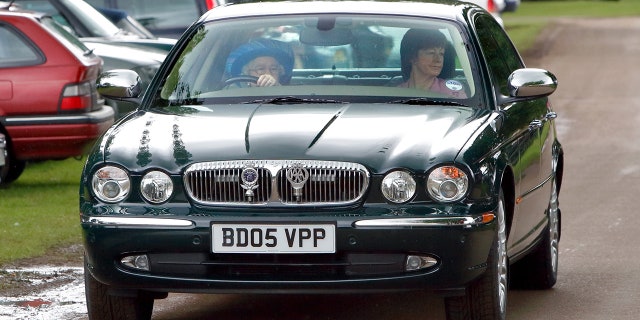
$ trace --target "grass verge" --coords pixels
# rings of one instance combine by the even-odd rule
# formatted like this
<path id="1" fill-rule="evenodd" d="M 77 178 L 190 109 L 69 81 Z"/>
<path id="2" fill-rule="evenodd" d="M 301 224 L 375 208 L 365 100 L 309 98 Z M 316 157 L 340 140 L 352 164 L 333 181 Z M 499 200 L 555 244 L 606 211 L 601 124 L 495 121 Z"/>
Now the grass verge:
<path id="1" fill-rule="evenodd" d="M 519 51 L 523 53 L 530 49 L 533 45 L 537 36 L 548 23 L 554 19 L 566 17 L 592 17 L 596 18 L 613 17 L 640 16 L 640 0 L 631 0 L 605 1 L 601 0 L 583 1 L 528 1 L 524 0 L 516 11 L 502 14 L 506 30 Z"/>
<path id="2" fill-rule="evenodd" d="M 8 187 L 0 190 L 0 265 L 18 259 L 43 255 L 50 248 L 73 244 L 82 242 L 79 223 L 78 195 L 80 175 L 84 162 L 73 159 L 68 159 L 63 161 L 48 161 L 29 164 L 20 178 Z"/>

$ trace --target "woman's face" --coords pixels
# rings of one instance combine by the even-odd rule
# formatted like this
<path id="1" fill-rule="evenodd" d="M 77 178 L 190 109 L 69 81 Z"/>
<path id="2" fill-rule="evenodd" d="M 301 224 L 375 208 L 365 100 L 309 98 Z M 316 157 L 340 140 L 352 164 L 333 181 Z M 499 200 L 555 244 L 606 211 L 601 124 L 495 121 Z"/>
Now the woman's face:
<path id="1" fill-rule="evenodd" d="M 420 72 L 427 76 L 437 77 L 441 73 L 443 65 L 444 59 L 445 49 L 441 47 L 434 47 L 430 48 L 420 49 L 412 62 L 415 69 Z"/>
<path id="2" fill-rule="evenodd" d="M 278 82 L 280 76 L 283 72 L 283 68 L 278 62 L 275 58 L 268 56 L 261 56 L 263 57 L 258 57 L 251 61 L 247 65 L 247 74 L 258 77 L 265 74 L 269 74 L 275 78 Z"/>

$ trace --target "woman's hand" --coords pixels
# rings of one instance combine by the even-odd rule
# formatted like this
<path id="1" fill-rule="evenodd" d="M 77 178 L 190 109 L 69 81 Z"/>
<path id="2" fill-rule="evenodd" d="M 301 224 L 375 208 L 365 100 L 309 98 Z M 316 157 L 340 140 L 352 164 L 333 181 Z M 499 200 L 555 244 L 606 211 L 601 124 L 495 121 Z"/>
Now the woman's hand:
<path id="1" fill-rule="evenodd" d="M 256 85 L 260 87 L 278 86 L 280 85 L 276 78 L 269 74 L 262 74 L 264 75 L 260 75 L 257 81 Z"/>

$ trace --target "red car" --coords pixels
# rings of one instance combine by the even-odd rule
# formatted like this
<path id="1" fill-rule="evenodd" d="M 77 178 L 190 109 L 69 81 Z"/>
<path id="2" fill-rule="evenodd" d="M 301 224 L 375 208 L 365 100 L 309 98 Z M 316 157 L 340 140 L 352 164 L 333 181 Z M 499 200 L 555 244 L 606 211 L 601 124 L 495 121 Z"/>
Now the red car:
<path id="1" fill-rule="evenodd" d="M 104 105 L 96 90 L 96 80 L 102 69 L 102 60 L 88 49 L 74 36 L 67 32 L 50 17 L 28 12 L 10 11 L 0 3 L 0 77 L 0 134 L 4 134 L 6 141 L 6 157 L 4 166 L 0 166 L 0 184 L 6 184 L 18 179 L 28 160 L 38 160 L 61 159 L 83 155 L 88 147 L 114 123 L 114 112 L 112 108 Z"/>

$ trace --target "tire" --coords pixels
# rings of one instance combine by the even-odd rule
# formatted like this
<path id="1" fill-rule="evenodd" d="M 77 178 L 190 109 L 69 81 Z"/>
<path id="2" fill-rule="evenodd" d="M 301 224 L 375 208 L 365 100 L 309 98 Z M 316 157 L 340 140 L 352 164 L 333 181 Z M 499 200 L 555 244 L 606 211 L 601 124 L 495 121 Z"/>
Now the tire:
<path id="1" fill-rule="evenodd" d="M 559 207 L 558 195 L 556 181 L 553 179 L 549 206 L 547 211 L 548 219 L 548 224 L 542 235 L 542 240 L 536 248 L 524 258 L 513 265 L 512 280 L 512 288 L 542 290 L 552 288 L 557 281 L 558 262 L 559 242 L 560 238 L 561 214 Z"/>
<path id="2" fill-rule="evenodd" d="M 84 269 L 85 291 L 87 306 L 88 316 L 90 320 L 147 320 L 151 319 L 154 300 L 152 298 L 132 297 L 122 297 L 109 295 L 108 290 L 109 287 L 96 280 L 90 273 L 85 259 Z"/>
<path id="3" fill-rule="evenodd" d="M 445 311 L 449 320 L 504 320 L 506 317 L 507 295 L 508 287 L 508 259 L 506 251 L 506 239 L 505 203 L 502 191 L 500 191 L 499 198 L 498 209 L 496 213 L 497 223 L 496 234 L 487 261 L 487 269 L 484 274 L 469 285 L 466 290 L 465 296 L 459 297 L 449 297 L 445 298 Z"/>
<path id="4" fill-rule="evenodd" d="M 25 169 L 26 163 L 24 160 L 16 160 L 12 152 L 12 147 L 11 143 L 7 138 L 6 153 L 6 162 L 4 166 L 0 167 L 0 187 L 5 186 L 18 179 Z"/>

